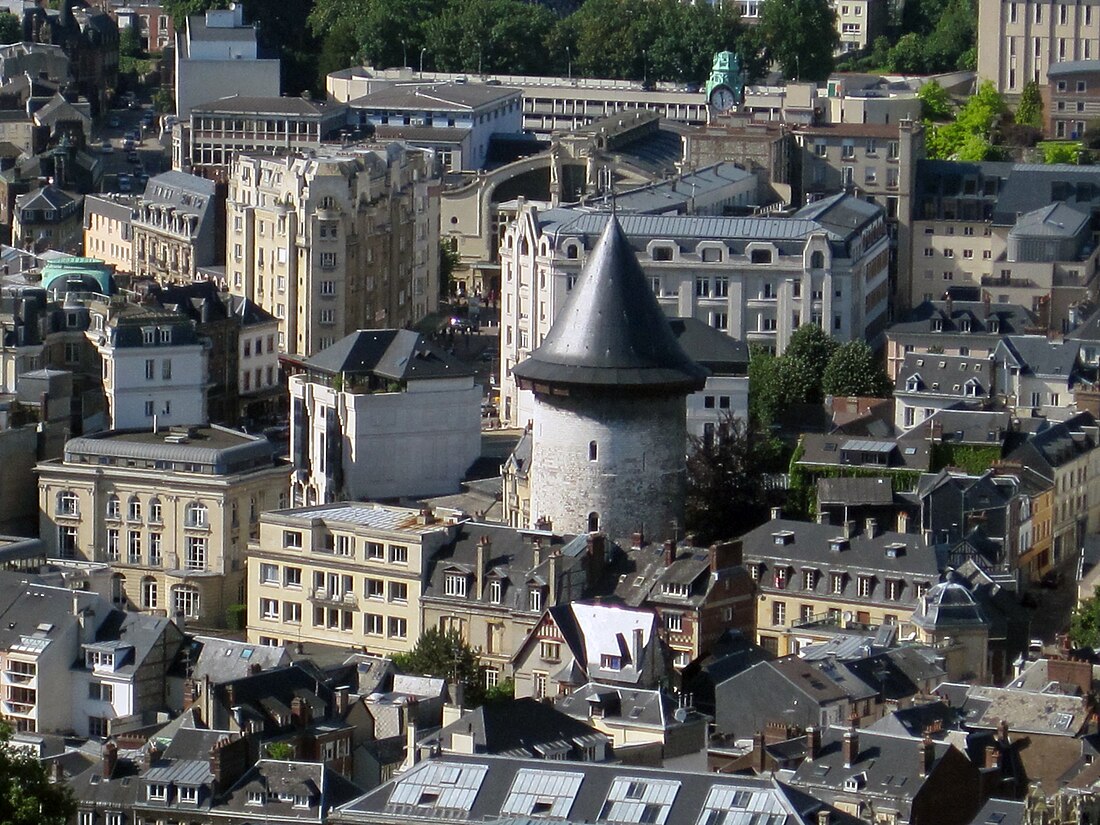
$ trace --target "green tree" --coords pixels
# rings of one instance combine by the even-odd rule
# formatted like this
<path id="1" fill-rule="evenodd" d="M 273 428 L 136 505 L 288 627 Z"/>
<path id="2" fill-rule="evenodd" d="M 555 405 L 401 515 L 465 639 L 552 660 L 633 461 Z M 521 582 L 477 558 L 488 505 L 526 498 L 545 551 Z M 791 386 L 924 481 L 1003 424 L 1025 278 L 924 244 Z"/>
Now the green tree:
<path id="1" fill-rule="evenodd" d="M 354 31 L 350 24 L 345 21 L 341 21 L 330 29 L 322 39 L 321 49 L 318 59 L 318 71 L 317 83 L 323 88 L 328 74 L 351 66 L 358 51 L 359 45 L 355 37 Z"/>
<path id="2" fill-rule="evenodd" d="M 769 60 L 778 63 L 785 77 L 789 79 L 820 81 L 827 79 L 834 67 L 834 55 L 839 43 L 839 35 L 836 29 L 836 15 L 829 5 L 828 0 L 765 0 L 761 7 L 759 25 L 765 45 L 765 53 Z"/>
<path id="3" fill-rule="evenodd" d="M 852 341 L 838 347 L 831 357 L 822 376 L 822 389 L 825 394 L 836 396 L 864 396 L 887 397 L 891 391 L 891 384 L 885 371 L 869 346 L 862 341 Z"/>
<path id="4" fill-rule="evenodd" d="M 998 154 L 990 139 L 995 124 L 1007 111 L 1007 104 L 990 81 L 984 81 L 958 112 L 954 121 L 946 124 L 937 124 L 926 122 L 926 147 L 929 158 L 939 159 L 976 161 L 994 159 Z"/>
<path id="5" fill-rule="evenodd" d="M 144 56 L 144 52 L 139 34 L 134 26 L 129 26 L 121 29 L 119 37 L 119 52 L 120 58 L 140 58 Z"/>
<path id="6" fill-rule="evenodd" d="M 215 8 L 226 8 L 230 0 L 163 0 L 162 7 L 171 16 L 176 27 L 181 28 L 184 24 L 187 17 L 203 14 L 207 10 Z"/>
<path id="7" fill-rule="evenodd" d="M 1095 648 L 1100 647 L 1100 586 L 1094 590 L 1093 596 L 1080 602 L 1073 611 L 1071 618 L 1069 630 L 1069 637 L 1075 647 L 1082 647 Z"/>
<path id="8" fill-rule="evenodd" d="M 294 748 L 289 742 L 270 742 L 265 745 L 266 754 L 268 758 L 276 760 L 287 760 L 292 758 L 294 754 Z"/>
<path id="9" fill-rule="evenodd" d="M 948 92 L 934 79 L 919 88 L 917 97 L 921 101 L 922 117 L 937 121 L 946 121 L 950 119 L 954 108 Z"/>
<path id="10" fill-rule="evenodd" d="M 20 20 L 16 15 L 5 12 L 0 12 L 0 44 L 6 45 L 22 41 L 22 26 Z"/>
<path id="11" fill-rule="evenodd" d="M 65 825 L 76 813 L 76 805 L 67 786 L 51 783 L 46 769 L 29 750 L 11 746 L 11 729 L 5 725 L 0 728 L 0 821 L 7 825 Z"/>
<path id="12" fill-rule="evenodd" d="M 774 467 L 781 453 L 781 446 L 756 427 L 727 414 L 719 423 L 711 439 L 692 438 L 691 452 L 687 461 L 688 489 L 685 508 L 686 528 L 705 544 L 736 537 L 766 521 L 772 498 L 765 484 L 763 469 Z"/>
<path id="13" fill-rule="evenodd" d="M 917 74 L 925 72 L 925 60 L 923 40 L 920 36 L 914 33 L 909 33 L 902 36 L 890 51 L 889 68 L 893 71 L 908 74 Z"/>
<path id="14" fill-rule="evenodd" d="M 1083 152 L 1083 146 L 1077 142 L 1060 142 L 1048 141 L 1039 145 L 1042 152 L 1044 164 L 1077 164 L 1081 162 L 1081 156 Z"/>
<path id="15" fill-rule="evenodd" d="M 476 707 L 483 699 L 483 685 L 479 665 L 479 657 L 457 631 L 444 632 L 434 627 L 423 632 L 412 651 L 392 656 L 395 667 L 404 672 L 447 679 L 452 685 L 463 685 L 465 702 Z"/>
<path id="16" fill-rule="evenodd" d="M 837 342 L 828 336 L 818 324 L 802 324 L 791 336 L 782 358 L 781 372 L 799 373 L 796 385 L 805 386 L 806 390 L 801 397 L 789 397 L 788 403 L 821 401 L 823 397 L 821 391 L 821 379 L 830 360 L 838 346 Z"/>
<path id="17" fill-rule="evenodd" d="M 1042 128 L 1043 122 L 1043 106 L 1039 86 L 1037 82 L 1033 80 L 1027 83 L 1022 90 L 1020 100 L 1015 115 L 1016 124 L 1031 126 L 1037 128 Z"/>

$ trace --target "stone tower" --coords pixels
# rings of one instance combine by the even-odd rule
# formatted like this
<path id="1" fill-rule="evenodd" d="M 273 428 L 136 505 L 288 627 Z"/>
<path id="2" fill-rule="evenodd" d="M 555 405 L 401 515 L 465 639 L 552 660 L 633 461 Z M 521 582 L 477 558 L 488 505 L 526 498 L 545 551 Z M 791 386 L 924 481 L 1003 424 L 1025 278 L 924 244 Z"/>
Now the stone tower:
<path id="1" fill-rule="evenodd" d="M 512 371 L 520 388 L 532 390 L 535 401 L 529 474 L 531 520 L 549 519 L 558 533 L 604 532 L 613 538 L 626 538 L 638 530 L 659 540 L 682 528 L 685 493 L 686 395 L 703 387 L 707 373 L 681 349 L 616 218 L 612 215 L 584 266 L 572 294 L 540 346 Z"/>

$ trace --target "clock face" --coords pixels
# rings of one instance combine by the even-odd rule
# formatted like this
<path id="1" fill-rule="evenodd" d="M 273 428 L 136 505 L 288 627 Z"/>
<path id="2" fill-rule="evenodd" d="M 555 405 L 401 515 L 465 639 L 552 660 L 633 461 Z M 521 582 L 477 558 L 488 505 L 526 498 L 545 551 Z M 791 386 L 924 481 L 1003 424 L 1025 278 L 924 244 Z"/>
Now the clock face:
<path id="1" fill-rule="evenodd" d="M 718 111 L 727 111 L 737 104 L 736 98 L 733 92 L 728 86 L 723 85 L 715 88 L 712 92 L 710 98 L 710 103 L 711 107 Z"/>

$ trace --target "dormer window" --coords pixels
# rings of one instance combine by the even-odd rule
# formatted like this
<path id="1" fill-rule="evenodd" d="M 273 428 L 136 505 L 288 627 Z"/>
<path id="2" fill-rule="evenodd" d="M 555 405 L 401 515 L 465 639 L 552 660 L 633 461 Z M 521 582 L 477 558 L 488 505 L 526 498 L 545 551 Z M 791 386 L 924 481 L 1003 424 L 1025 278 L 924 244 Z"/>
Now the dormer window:
<path id="1" fill-rule="evenodd" d="M 809 569 L 803 570 L 803 588 L 806 590 L 814 590 L 816 587 L 818 574 L 817 570 Z"/>
<path id="2" fill-rule="evenodd" d="M 197 804 L 198 800 L 198 787 L 180 787 L 178 790 L 178 798 L 179 802 L 184 803 Z"/>
<path id="3" fill-rule="evenodd" d="M 662 593 L 666 595 L 685 598 L 689 595 L 689 588 L 687 584 L 671 582 L 664 582 L 662 585 Z"/>
<path id="4" fill-rule="evenodd" d="M 266 800 L 264 792 L 260 791 L 250 790 L 247 795 L 247 805 L 263 805 Z"/>
<path id="5" fill-rule="evenodd" d="M 851 792 L 858 791 L 866 784 L 866 775 L 862 772 L 846 779 L 844 783 L 845 791 Z"/>
<path id="6" fill-rule="evenodd" d="M 773 543 L 778 546 L 790 545 L 794 540 L 794 532 L 785 530 L 783 531 L 778 531 L 772 534 L 773 538 Z"/>
<path id="7" fill-rule="evenodd" d="M 921 380 L 919 375 L 913 375 L 908 378 L 906 382 L 906 392 L 918 392 L 920 387 Z"/>
<path id="8" fill-rule="evenodd" d="M 489 581 L 488 586 L 488 599 L 491 604 L 501 604 L 502 600 L 502 591 L 503 587 L 501 579 L 494 578 Z"/>
<path id="9" fill-rule="evenodd" d="M 467 590 L 468 578 L 465 574 L 459 573 L 447 573 L 445 577 L 445 595 L 450 596 L 463 598 L 467 598 Z"/>
<path id="10" fill-rule="evenodd" d="M 95 669 L 105 669 L 114 670 L 114 654 L 109 652 L 90 650 L 86 652 L 86 666 Z"/>
<path id="11" fill-rule="evenodd" d="M 995 318 L 990 318 L 987 323 L 988 331 L 991 333 L 999 333 L 999 319 Z"/>
<path id="12" fill-rule="evenodd" d="M 309 800 L 307 796 L 295 795 L 293 804 L 295 808 L 307 808 L 309 805 Z"/>
<path id="13" fill-rule="evenodd" d="M 787 585 L 788 575 L 788 571 L 786 567 L 779 566 L 774 570 L 774 586 L 778 589 L 785 589 Z"/>
<path id="14" fill-rule="evenodd" d="M 972 379 L 966 383 L 964 389 L 966 397 L 976 397 L 982 394 L 982 389 L 979 383 L 976 380 Z"/>
<path id="15" fill-rule="evenodd" d="M 606 670 L 619 671 L 622 667 L 622 660 L 620 656 L 607 654 L 603 654 L 601 657 L 601 668 Z"/>
<path id="16" fill-rule="evenodd" d="M 968 334 L 971 330 L 971 322 L 969 318 L 966 318 L 961 321 L 960 326 L 961 331 Z"/>
<path id="17" fill-rule="evenodd" d="M 943 329 L 943 319 L 938 317 L 932 319 L 931 325 L 932 331 L 937 332 L 941 332 Z"/>
<path id="18" fill-rule="evenodd" d="M 148 800 L 162 801 L 166 801 L 168 797 L 168 784 L 153 783 L 148 785 L 147 794 Z"/>
<path id="19" fill-rule="evenodd" d="M 542 602 L 543 602 L 541 589 L 533 587 L 528 591 L 528 609 L 531 611 L 542 611 Z"/>

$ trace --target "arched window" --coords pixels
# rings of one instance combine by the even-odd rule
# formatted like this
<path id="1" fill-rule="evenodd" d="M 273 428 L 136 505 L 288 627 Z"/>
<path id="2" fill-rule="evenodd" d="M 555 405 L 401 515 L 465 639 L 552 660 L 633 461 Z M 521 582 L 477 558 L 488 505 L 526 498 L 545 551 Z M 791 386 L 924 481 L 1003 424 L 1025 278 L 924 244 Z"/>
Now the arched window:
<path id="1" fill-rule="evenodd" d="M 121 573 L 116 573 L 111 576 L 110 589 L 112 602 L 116 604 L 123 604 L 125 601 L 124 577 Z"/>
<path id="2" fill-rule="evenodd" d="M 185 527 L 209 527 L 208 514 L 208 508 L 204 505 L 198 502 L 191 502 L 187 507 L 185 518 Z"/>
<path id="3" fill-rule="evenodd" d="M 579 256 L 579 246 L 574 243 L 566 244 L 565 250 L 567 259 L 577 259 Z"/>
<path id="4" fill-rule="evenodd" d="M 159 593 L 157 580 L 152 577 L 147 576 L 142 579 L 141 586 L 141 605 L 143 609 L 157 609 L 159 601 Z"/>
<path id="5" fill-rule="evenodd" d="M 811 253 L 811 269 L 820 269 L 824 268 L 824 253 L 818 250 Z"/>
<path id="6" fill-rule="evenodd" d="M 756 264 L 768 264 L 772 263 L 772 251 L 769 249 L 752 249 L 750 256 L 751 263 Z"/>
<path id="7" fill-rule="evenodd" d="M 56 509 L 56 514 L 64 516 L 79 516 L 79 500 L 77 496 L 73 491 L 62 491 L 57 494 Z"/>
<path id="8" fill-rule="evenodd" d="M 106 504 L 106 518 L 111 519 L 121 519 L 121 509 L 120 500 L 117 495 L 112 494 L 108 498 Z"/>
<path id="9" fill-rule="evenodd" d="M 596 512 L 590 512 L 588 516 L 588 532 L 599 532 L 599 514 Z"/>
<path id="10" fill-rule="evenodd" d="M 196 587 L 185 585 L 180 585 L 173 588 L 172 593 L 172 604 L 174 615 L 188 619 L 193 619 L 199 617 L 200 603 L 200 594 Z"/>
<path id="11" fill-rule="evenodd" d="M 149 522 L 158 524 L 163 522 L 163 515 L 162 506 L 159 498 L 153 497 L 149 503 Z"/>
<path id="12" fill-rule="evenodd" d="M 131 521 L 140 522 L 142 518 L 142 506 L 140 501 L 137 496 L 132 496 L 128 501 L 128 520 Z"/>

